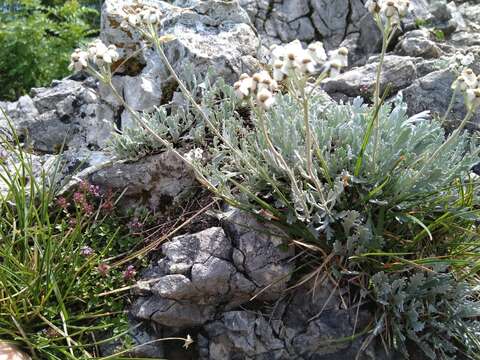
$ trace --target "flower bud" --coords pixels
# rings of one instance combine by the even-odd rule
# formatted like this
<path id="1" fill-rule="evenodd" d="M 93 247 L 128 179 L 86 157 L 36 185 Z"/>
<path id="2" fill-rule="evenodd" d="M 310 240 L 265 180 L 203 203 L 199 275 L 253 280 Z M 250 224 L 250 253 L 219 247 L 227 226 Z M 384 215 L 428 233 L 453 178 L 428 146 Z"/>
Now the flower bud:
<path id="1" fill-rule="evenodd" d="M 464 79 L 466 84 L 470 89 L 474 89 L 477 88 L 478 82 L 477 76 L 473 71 L 472 69 L 468 68 L 463 70 L 461 75 Z"/>
<path id="2" fill-rule="evenodd" d="M 265 89 L 260 89 L 257 95 L 257 104 L 262 108 L 266 110 L 268 110 L 275 102 L 274 96 L 273 95 L 269 90 Z"/>
<path id="3" fill-rule="evenodd" d="M 463 76 L 459 76 L 453 83 L 451 87 L 453 90 L 460 91 L 465 91 L 469 88 L 468 87 Z"/>
<path id="4" fill-rule="evenodd" d="M 467 107 L 470 111 L 474 111 L 476 109 L 480 106 L 480 88 L 475 88 L 477 89 L 468 89 L 466 93 L 466 103 Z"/>
<path id="5" fill-rule="evenodd" d="M 368 0 L 365 6 L 372 15 L 377 14 L 379 13 L 381 9 L 377 1 L 378 0 Z"/>

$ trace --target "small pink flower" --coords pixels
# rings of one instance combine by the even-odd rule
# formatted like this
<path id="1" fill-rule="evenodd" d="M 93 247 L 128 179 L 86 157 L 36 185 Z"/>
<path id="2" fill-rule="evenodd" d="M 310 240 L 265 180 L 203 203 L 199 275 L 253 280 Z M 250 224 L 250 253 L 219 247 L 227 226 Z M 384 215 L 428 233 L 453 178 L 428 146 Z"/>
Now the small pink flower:
<path id="1" fill-rule="evenodd" d="M 85 197 L 83 193 L 79 192 L 75 192 L 73 196 L 73 199 L 76 204 L 83 204 L 85 201 Z"/>
<path id="2" fill-rule="evenodd" d="M 94 210 L 93 205 L 85 202 L 85 203 L 82 204 L 82 208 L 83 210 L 86 215 L 90 215 L 92 214 Z"/>
<path id="3" fill-rule="evenodd" d="M 114 202 L 113 193 L 111 189 L 108 189 L 103 195 L 103 199 L 101 207 L 101 209 L 105 211 L 105 212 L 109 212 L 113 211 L 114 207 Z"/>
<path id="4" fill-rule="evenodd" d="M 100 187 L 96 185 L 90 185 L 89 189 L 89 193 L 96 197 L 100 197 L 101 195 L 100 191 Z"/>
<path id="5" fill-rule="evenodd" d="M 104 263 L 100 263 L 97 268 L 98 271 L 102 276 L 106 277 L 108 275 L 110 268 L 110 266 L 108 264 Z"/>
<path id="6" fill-rule="evenodd" d="M 80 248 L 80 254 L 83 256 L 88 257 L 94 254 L 94 250 L 90 247 L 88 246 L 84 246 Z"/>
<path id="7" fill-rule="evenodd" d="M 142 222 L 140 222 L 138 218 L 133 218 L 128 224 L 128 228 L 133 232 L 138 232 L 142 230 L 144 225 Z"/>
<path id="8" fill-rule="evenodd" d="M 76 218 L 70 218 L 68 222 L 70 227 L 72 227 L 72 228 L 76 226 L 77 225 L 77 221 Z"/>
<path id="9" fill-rule="evenodd" d="M 133 265 L 129 265 L 123 273 L 123 277 L 125 281 L 127 281 L 132 279 L 135 277 L 136 273 L 135 267 Z"/>
<path id="10" fill-rule="evenodd" d="M 90 183 L 88 181 L 84 180 L 82 180 L 79 185 L 79 189 L 83 192 L 85 192 L 83 193 L 89 192 L 90 187 Z"/>
<path id="11" fill-rule="evenodd" d="M 58 206 L 64 210 L 66 210 L 70 204 L 65 197 L 59 197 L 56 202 Z"/>

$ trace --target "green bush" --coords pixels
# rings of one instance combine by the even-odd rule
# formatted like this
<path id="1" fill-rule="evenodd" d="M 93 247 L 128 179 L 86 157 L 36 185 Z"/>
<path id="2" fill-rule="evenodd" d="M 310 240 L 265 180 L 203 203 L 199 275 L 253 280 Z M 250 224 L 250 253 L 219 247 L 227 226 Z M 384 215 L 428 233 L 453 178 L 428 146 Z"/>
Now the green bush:
<path id="1" fill-rule="evenodd" d="M 0 68 L 2 72 L 0 76 L 0 99 L 13 100 L 26 93 L 33 87 L 48 85 L 51 81 L 68 75 L 68 66 L 70 54 L 74 48 L 86 38 L 98 33 L 93 27 L 98 17 L 98 12 L 91 8 L 82 6 L 77 0 L 70 0 L 56 4 L 51 4 L 37 0 L 24 0 L 16 1 L 10 0 L 11 11 L 0 12 Z"/>

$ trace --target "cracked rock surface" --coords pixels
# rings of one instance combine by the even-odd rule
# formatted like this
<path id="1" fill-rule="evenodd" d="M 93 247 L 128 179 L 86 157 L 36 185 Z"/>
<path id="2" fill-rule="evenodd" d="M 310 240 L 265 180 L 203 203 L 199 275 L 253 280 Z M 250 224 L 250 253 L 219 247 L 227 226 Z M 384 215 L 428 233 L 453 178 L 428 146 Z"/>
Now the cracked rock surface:
<path id="1" fill-rule="evenodd" d="M 204 332 L 199 334 L 199 358 L 204 360 L 269 359 L 281 360 L 292 359 L 355 359 L 363 340 L 361 336 L 354 342 L 332 342 L 332 340 L 348 337 L 353 333 L 355 327 L 361 329 L 368 324 L 369 314 L 361 310 L 357 315 L 354 309 L 347 310 L 339 308 L 340 300 L 337 296 L 330 297 L 331 288 L 325 287 L 315 294 L 302 287 L 293 296 L 287 296 L 278 302 L 272 312 L 267 314 L 253 311 L 239 310 L 226 312 L 218 319 L 207 324 L 204 328 Z M 367 353 L 374 355 L 370 348 Z M 380 360 L 380 356 L 372 357 Z M 360 359 L 369 358 L 365 356 Z"/>
<path id="2" fill-rule="evenodd" d="M 258 300 L 270 300 L 277 299 L 285 288 L 293 268 L 293 263 L 287 261 L 293 255 L 292 251 L 278 249 L 283 242 L 277 233 L 272 233 L 273 229 L 248 215 L 232 210 L 224 216 L 223 227 L 213 227 L 194 234 L 179 236 L 162 246 L 162 253 L 164 257 L 146 271 L 142 280 L 149 284 L 132 307 L 132 315 L 136 318 L 151 321 L 162 326 L 177 328 L 186 328 L 202 325 L 212 320 L 225 310 L 229 310 L 249 301 L 256 294 Z M 267 232 L 262 233 L 256 228 Z"/>
<path id="3" fill-rule="evenodd" d="M 199 0 L 177 1 L 175 5 L 162 1 L 154 2 L 162 11 L 165 19 L 162 33 L 174 35 L 175 40 L 165 45 L 165 54 L 181 78 L 192 68 L 196 74 L 205 74 L 210 68 L 215 69 L 216 75 L 225 78 L 227 82 L 233 83 L 241 73 L 254 71 L 259 65 L 257 58 L 260 42 L 247 14 L 236 1 Z M 145 49 L 136 57 L 128 62 L 126 66 L 118 70 L 120 74 L 115 80 L 117 89 L 134 110 L 151 112 L 156 105 L 170 101 L 177 86 L 164 65 L 152 49 Z M 129 1 L 107 0 L 103 5 L 101 38 L 108 43 L 114 44 L 121 49 L 124 59 L 138 49 L 138 39 L 135 34 L 121 29 L 119 12 Z M 121 126 L 126 127 L 133 125 L 125 111 L 122 115 Z M 118 103 L 106 100 L 111 107 L 118 109 Z"/>
<path id="4" fill-rule="evenodd" d="M 381 39 L 380 33 L 364 5 L 367 0 L 239 0 L 241 5 L 247 10 L 264 44 L 268 46 L 273 43 L 285 43 L 298 39 L 307 43 L 317 40 L 323 41 L 327 51 L 341 46 L 347 46 L 350 51 L 350 62 L 354 64 L 364 64 L 369 55 L 378 51 Z M 407 20 L 406 24 L 411 26 L 415 18 L 426 18 L 430 17 L 425 0 L 412 0 L 413 15 Z"/>
<path id="5" fill-rule="evenodd" d="M 381 87 L 384 91 L 388 85 L 390 100 L 400 92 L 408 106 L 408 112 L 412 115 L 428 110 L 435 116 L 443 116 L 448 107 L 453 91 L 450 87 L 456 75 L 448 69 L 458 54 L 471 53 L 475 59 L 470 66 L 476 73 L 480 72 L 480 47 L 478 41 L 480 33 L 480 18 L 474 18 L 474 14 L 478 14 L 479 6 L 467 1 L 460 5 L 453 2 L 433 1 L 429 3 L 416 3 L 417 9 L 421 9 L 417 14 L 424 13 L 419 19 L 427 20 L 431 27 L 419 28 L 412 27 L 407 24 L 403 24 L 403 33 L 395 40 L 391 50 L 386 55 L 381 80 Z M 378 55 L 372 55 L 360 66 L 354 66 L 336 78 L 324 81 L 324 90 L 336 100 L 350 101 L 353 97 L 362 96 L 368 101 L 372 96 L 375 84 L 375 73 L 378 63 Z M 454 102 L 453 110 L 450 115 L 453 124 L 459 123 L 466 113 L 464 102 L 462 97 L 459 93 Z M 477 114 L 468 125 L 471 128 L 478 128 L 480 121 L 480 115 Z M 442 35 L 439 39 L 438 35 L 440 29 Z"/>
<path id="6" fill-rule="evenodd" d="M 170 151 L 166 151 L 162 153 L 148 156 L 134 162 L 119 162 L 102 168 L 92 173 L 89 177 L 91 183 L 106 189 L 110 189 L 116 192 L 125 192 L 120 200 L 122 205 L 127 207 L 134 206 L 143 206 L 151 209 L 162 210 L 167 208 L 173 204 L 181 202 L 183 198 L 197 186 L 194 175 L 184 162 L 177 157 Z"/>
<path id="7" fill-rule="evenodd" d="M 72 148 L 78 149 L 82 148 L 97 149 L 104 147 L 113 129 L 113 124 L 107 119 L 102 118 L 97 112 L 97 104 L 96 83 L 90 79 L 79 81 L 66 79 L 58 81 L 54 81 L 51 87 L 33 89 L 30 95 L 22 96 L 17 102 L 10 102 L 0 103 L 13 123 L 18 133 L 24 136 L 26 142 L 32 149 L 45 153 L 57 153 L 63 146 L 67 149 Z M 1 127 L 8 128 L 5 120 L 0 113 Z"/>

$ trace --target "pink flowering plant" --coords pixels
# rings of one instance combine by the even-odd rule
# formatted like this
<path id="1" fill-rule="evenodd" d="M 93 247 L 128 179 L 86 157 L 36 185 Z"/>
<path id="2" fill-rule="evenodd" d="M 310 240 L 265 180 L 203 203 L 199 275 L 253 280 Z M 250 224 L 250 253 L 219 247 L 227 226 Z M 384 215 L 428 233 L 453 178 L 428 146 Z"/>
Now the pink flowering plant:
<path id="1" fill-rule="evenodd" d="M 0 177 L 3 184 L 0 207 L 0 340 L 14 342 L 33 359 L 83 359 L 100 357 L 91 337 L 102 335 L 104 340 L 109 341 L 103 334 L 114 333 L 125 350 L 133 345 L 128 333 L 128 322 L 124 312 L 127 293 L 110 293 L 115 290 L 132 284 L 142 264 L 135 262 L 117 265 L 112 260 L 132 248 L 138 241 L 138 237 L 133 237 L 127 227 L 122 225 L 129 221 L 130 215 L 115 216 L 115 194 L 83 181 L 72 195 L 57 196 L 57 173 L 34 174 L 31 156 L 19 146 L 18 138 L 13 130 L 14 143 L 0 135 L 2 144 L 8 152 L 8 157 L 14 156 L 16 162 L 5 161 L 0 163 Z"/>

